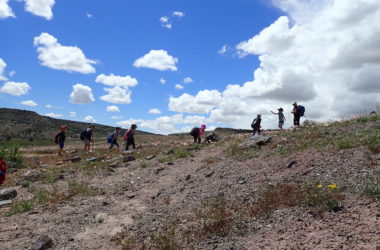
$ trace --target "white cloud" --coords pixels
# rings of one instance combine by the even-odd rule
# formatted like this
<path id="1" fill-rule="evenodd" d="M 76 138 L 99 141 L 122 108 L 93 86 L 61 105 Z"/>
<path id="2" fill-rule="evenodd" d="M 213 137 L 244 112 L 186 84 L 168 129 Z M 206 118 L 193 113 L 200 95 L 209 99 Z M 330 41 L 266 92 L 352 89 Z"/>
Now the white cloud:
<path id="1" fill-rule="evenodd" d="M 101 74 L 96 78 L 95 82 L 101 83 L 108 86 L 117 86 L 129 88 L 127 87 L 133 87 L 137 85 L 138 83 L 137 79 L 134 78 L 128 75 L 123 77 L 124 76 L 119 76 L 112 74 L 109 75 Z"/>
<path id="2" fill-rule="evenodd" d="M 15 72 L 17 71 L 13 70 L 9 72 L 9 76 L 12 77 L 17 73 Z"/>
<path id="3" fill-rule="evenodd" d="M 162 71 L 169 70 L 173 71 L 177 71 L 176 63 L 178 63 L 178 59 L 168 54 L 168 52 L 164 50 L 150 50 L 150 52 L 142 57 L 137 59 L 133 64 L 134 67 L 141 68 L 149 68 L 158 70 Z"/>
<path id="4" fill-rule="evenodd" d="M 118 104 L 127 104 L 131 103 L 131 92 L 130 90 L 119 86 L 116 86 L 112 88 L 104 88 L 104 92 L 105 91 L 109 93 L 106 95 L 101 96 L 100 99 L 107 102 Z"/>
<path id="5" fill-rule="evenodd" d="M 74 118 L 77 116 L 77 112 L 71 111 L 69 113 L 69 117 Z"/>
<path id="6" fill-rule="evenodd" d="M 183 81 L 185 84 L 190 83 L 194 82 L 193 81 L 190 77 L 186 77 Z"/>
<path id="7" fill-rule="evenodd" d="M 58 70 L 63 70 L 71 72 L 77 72 L 85 74 L 93 73 L 97 70 L 92 65 L 98 63 L 93 60 L 87 59 L 81 49 L 75 46 L 65 46 L 61 45 L 55 37 L 47 33 L 41 33 L 40 35 L 34 38 L 34 46 L 36 46 L 39 54 L 38 58 L 41 62 L 41 65 Z"/>
<path id="8" fill-rule="evenodd" d="M 55 0 L 25 0 L 25 10 L 32 13 L 32 14 L 46 18 L 48 20 L 52 19 L 53 16 L 52 9 L 55 3 Z"/>
<path id="9" fill-rule="evenodd" d="M 73 86 L 73 90 L 70 96 L 70 102 L 77 104 L 87 104 L 95 101 L 94 94 L 93 96 L 92 90 L 90 87 L 79 83 L 74 85 Z"/>
<path id="10" fill-rule="evenodd" d="M 148 113 L 153 114 L 161 114 L 161 110 L 160 110 L 156 108 L 152 109 L 151 108 L 148 112 Z"/>
<path id="11" fill-rule="evenodd" d="M 111 116 L 111 119 L 119 120 L 123 118 L 123 116 Z"/>
<path id="12" fill-rule="evenodd" d="M 184 89 L 184 86 L 180 85 L 181 84 L 176 84 L 175 87 L 175 89 L 180 90 Z"/>
<path id="13" fill-rule="evenodd" d="M 107 106 L 106 111 L 109 112 L 120 112 L 120 111 L 119 107 L 118 107 L 114 105 L 110 106 Z"/>
<path id="14" fill-rule="evenodd" d="M 206 90 L 198 92 L 197 96 L 193 96 L 186 93 L 177 98 L 173 97 L 169 97 L 169 110 L 171 111 L 180 112 L 193 113 L 206 114 L 210 112 L 214 108 L 222 101 L 222 96 L 220 92 L 216 90 Z"/>
<path id="15" fill-rule="evenodd" d="M 0 92 L 6 93 L 11 95 L 18 96 L 24 95 L 28 93 L 31 88 L 26 82 L 14 82 L 8 81 L 10 82 L 5 82 L 3 86 L 1 87 L 0 88 Z"/>
<path id="16" fill-rule="evenodd" d="M 54 106 L 50 104 L 45 105 L 46 108 L 53 109 L 63 109 L 63 107 L 61 106 Z"/>
<path id="17" fill-rule="evenodd" d="M 84 120 L 86 122 L 93 123 L 97 122 L 96 121 L 93 116 L 89 115 L 85 117 Z"/>
<path id="18" fill-rule="evenodd" d="M 31 100 L 26 100 L 28 101 L 23 101 L 19 103 L 26 106 L 32 106 L 30 107 L 37 106 L 37 103 Z"/>
<path id="19" fill-rule="evenodd" d="M 1 57 L 0 59 L 0 81 L 4 81 L 9 80 L 2 74 L 4 73 L 4 69 L 5 69 L 7 65 Z"/>
<path id="20" fill-rule="evenodd" d="M 90 13 L 86 13 L 86 17 L 89 19 L 90 19 L 94 16 Z"/>
<path id="21" fill-rule="evenodd" d="M 8 1 L 10 0 L 0 0 L 0 19 L 4 19 L 10 17 L 15 17 L 15 16 L 12 10 L 8 4 Z"/>
<path id="22" fill-rule="evenodd" d="M 166 84 L 167 81 L 163 78 L 159 78 L 161 79 L 159 80 L 161 84 Z"/>
<path id="23" fill-rule="evenodd" d="M 185 13 L 180 11 L 175 11 L 171 14 L 174 16 L 181 18 L 185 16 Z"/>
<path id="24" fill-rule="evenodd" d="M 64 116 L 62 114 L 50 113 L 46 113 L 45 116 L 48 116 L 54 118 L 60 118 Z"/>
<path id="25" fill-rule="evenodd" d="M 172 27 L 172 25 L 170 21 L 170 18 L 166 16 L 162 16 L 164 17 L 160 17 L 160 20 L 159 18 L 162 27 L 164 27 L 168 29 L 171 29 Z"/>
<path id="26" fill-rule="evenodd" d="M 230 47 L 227 45 L 223 45 L 225 46 L 221 46 L 223 47 L 219 50 L 218 51 L 219 54 L 224 55 L 229 49 L 230 51 Z"/>

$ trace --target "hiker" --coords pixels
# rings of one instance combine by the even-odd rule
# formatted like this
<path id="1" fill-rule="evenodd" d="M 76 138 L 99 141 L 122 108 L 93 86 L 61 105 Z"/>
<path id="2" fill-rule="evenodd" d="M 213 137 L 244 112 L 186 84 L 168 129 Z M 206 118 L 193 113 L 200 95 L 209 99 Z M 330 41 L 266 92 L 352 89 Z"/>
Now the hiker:
<path id="1" fill-rule="evenodd" d="M 5 180 L 5 177 L 7 169 L 6 162 L 3 160 L 4 159 L 0 157 L 0 186 L 2 185 Z"/>
<path id="2" fill-rule="evenodd" d="M 90 125 L 88 128 L 82 131 L 80 137 L 84 142 L 85 146 L 84 147 L 84 151 L 88 151 L 91 152 L 91 145 L 93 142 L 93 131 L 95 127 L 94 125 Z"/>
<path id="3" fill-rule="evenodd" d="M 112 134 L 108 136 L 107 141 L 107 142 L 111 144 L 109 148 L 109 150 L 113 150 L 111 149 L 116 145 L 118 151 L 119 147 L 119 145 L 117 141 L 118 141 L 118 136 L 121 129 L 120 127 L 116 127 L 114 132 Z"/>
<path id="4" fill-rule="evenodd" d="M 195 143 L 197 142 L 199 145 L 201 141 L 201 137 L 204 132 L 206 128 L 206 125 L 204 124 L 202 124 L 200 128 L 194 127 L 190 133 L 190 135 L 192 135 L 194 140 L 193 143 Z"/>
<path id="5" fill-rule="evenodd" d="M 252 121 L 251 126 L 253 130 L 253 136 L 255 136 L 256 132 L 259 136 L 261 132 L 261 114 L 258 114 L 256 118 Z"/>
<path id="6" fill-rule="evenodd" d="M 127 151 L 128 149 L 131 144 L 134 150 L 136 148 L 135 143 L 134 136 L 136 128 L 137 130 L 137 125 L 133 123 L 128 131 L 127 129 L 124 135 L 124 141 L 126 141 L 126 145 L 125 150 Z"/>
<path id="7" fill-rule="evenodd" d="M 294 125 L 295 126 L 300 126 L 300 119 L 303 115 L 304 117 L 305 110 L 304 106 L 296 104 L 298 103 L 296 102 L 294 102 L 293 105 L 293 110 L 292 112 L 294 116 L 294 121 L 293 119 Z"/>
<path id="8" fill-rule="evenodd" d="M 63 154 L 67 155 L 66 151 L 64 149 L 64 144 L 66 136 L 65 134 L 68 128 L 66 125 L 60 127 L 61 132 L 56 135 L 55 138 L 55 143 L 59 145 L 59 149 L 58 154 L 59 156 L 64 155 L 61 153 L 65 153 Z"/>
<path id="9" fill-rule="evenodd" d="M 283 129 L 284 121 L 286 121 L 286 119 L 283 113 L 283 108 L 279 108 L 278 111 L 278 113 L 276 113 L 272 111 L 270 112 L 273 114 L 278 115 L 279 119 L 279 123 L 278 125 L 279 129 L 283 130 L 281 129 Z"/>

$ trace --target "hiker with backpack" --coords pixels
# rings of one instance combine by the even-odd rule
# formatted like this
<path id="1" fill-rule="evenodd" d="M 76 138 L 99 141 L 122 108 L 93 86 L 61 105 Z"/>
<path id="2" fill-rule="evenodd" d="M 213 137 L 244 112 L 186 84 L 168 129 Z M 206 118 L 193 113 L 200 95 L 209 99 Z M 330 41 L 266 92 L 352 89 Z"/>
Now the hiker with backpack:
<path id="1" fill-rule="evenodd" d="M 80 135 L 80 139 L 84 141 L 85 146 L 84 147 L 84 151 L 88 151 L 91 152 L 91 145 L 93 142 L 93 131 L 95 127 L 94 125 L 90 125 L 87 129 L 83 130 Z"/>
<path id="2" fill-rule="evenodd" d="M 117 141 L 118 141 L 118 136 L 121 129 L 120 127 L 116 127 L 114 132 L 110 135 L 107 138 L 107 142 L 111 144 L 109 148 L 109 150 L 112 150 L 113 147 L 116 146 L 118 151 L 119 147 L 119 145 Z"/>
<path id="3" fill-rule="evenodd" d="M 276 113 L 272 111 L 270 112 L 273 114 L 278 115 L 279 119 L 279 123 L 278 125 L 279 129 L 281 129 L 282 131 L 284 123 L 286 120 L 286 119 L 283 113 L 283 108 L 279 108 L 278 111 L 278 113 Z"/>
<path id="4" fill-rule="evenodd" d="M 0 157 L 0 186 L 2 185 L 5 180 L 6 170 L 7 172 L 7 166 L 5 160 L 2 160 L 4 159 Z"/>
<path id="5" fill-rule="evenodd" d="M 296 104 L 298 103 L 296 102 L 294 102 L 293 105 L 293 110 L 292 112 L 294 116 L 294 121 L 293 119 L 294 125 L 295 126 L 300 126 L 300 119 L 303 115 L 304 117 L 305 110 L 304 106 Z"/>
<path id="6" fill-rule="evenodd" d="M 255 136 L 256 132 L 259 136 L 261 132 L 261 114 L 258 114 L 256 118 L 252 121 L 251 126 L 252 130 L 253 128 L 253 134 L 251 135 Z"/>
<path id="7" fill-rule="evenodd" d="M 64 155 L 61 153 L 64 153 L 67 157 L 67 154 L 65 150 L 64 151 L 64 146 L 66 135 L 67 134 L 65 134 L 68 128 L 66 125 L 60 127 L 61 132 L 56 135 L 55 138 L 55 143 L 59 145 L 59 149 L 58 154 L 59 156 Z"/>
<path id="8" fill-rule="evenodd" d="M 193 136 L 193 140 L 194 139 L 193 143 L 195 143 L 197 142 L 199 145 L 201 141 L 201 137 L 204 132 L 206 128 L 206 125 L 204 124 L 202 124 L 200 128 L 196 127 L 195 127 L 191 130 L 190 135 Z"/>
<path id="9" fill-rule="evenodd" d="M 126 143 L 125 151 L 129 150 L 129 146 L 131 146 L 132 144 L 133 149 L 136 149 L 134 136 L 135 132 L 136 128 L 137 130 L 137 126 L 136 124 L 132 124 L 129 130 L 126 130 L 125 135 L 124 133 L 124 138 L 123 138 Z"/>

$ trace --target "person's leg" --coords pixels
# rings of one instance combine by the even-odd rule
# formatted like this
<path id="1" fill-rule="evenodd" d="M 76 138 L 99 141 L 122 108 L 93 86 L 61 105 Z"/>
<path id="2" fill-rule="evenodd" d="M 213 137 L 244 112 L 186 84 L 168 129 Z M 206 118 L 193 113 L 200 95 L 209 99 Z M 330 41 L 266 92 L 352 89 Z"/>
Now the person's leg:
<path id="1" fill-rule="evenodd" d="M 256 133 L 256 128 L 253 129 L 253 135 L 252 133 L 253 137 Z"/>
<path id="2" fill-rule="evenodd" d="M 201 142 L 201 138 L 202 137 L 198 136 L 197 141 L 198 144 L 202 143 Z"/>
<path id="3" fill-rule="evenodd" d="M 136 149 L 135 142 L 134 138 L 133 137 L 131 141 L 133 142 L 131 142 L 133 149 Z"/>
<path id="4" fill-rule="evenodd" d="M 295 116 L 296 120 L 296 125 L 299 126 L 300 126 L 300 116 L 298 115 Z"/>
<path id="5" fill-rule="evenodd" d="M 117 148 L 118 150 L 120 146 L 119 145 L 117 141 L 118 140 L 115 140 L 115 144 Z"/>

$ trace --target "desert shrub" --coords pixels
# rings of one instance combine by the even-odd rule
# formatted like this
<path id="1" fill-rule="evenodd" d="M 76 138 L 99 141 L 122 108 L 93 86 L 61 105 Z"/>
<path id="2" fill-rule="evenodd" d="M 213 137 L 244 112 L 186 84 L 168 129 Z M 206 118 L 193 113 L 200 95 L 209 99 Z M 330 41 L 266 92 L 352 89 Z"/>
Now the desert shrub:
<path id="1" fill-rule="evenodd" d="M 24 166 L 24 160 L 22 155 L 20 151 L 21 145 L 18 143 L 6 143 L 8 144 L 4 144 L 0 145 L 0 157 L 1 157 L 7 161 L 10 161 L 15 163 L 16 167 L 18 167 L 20 168 Z"/>
<path id="2" fill-rule="evenodd" d="M 31 211 L 33 209 L 33 205 L 31 201 L 30 200 L 27 200 L 23 201 L 17 202 L 13 204 L 12 205 L 11 210 L 7 212 L 6 211 L 5 216 L 10 216 L 19 213 L 23 213 Z"/>
<path id="3" fill-rule="evenodd" d="M 341 149 L 347 149 L 352 148 L 352 144 L 350 139 L 346 138 L 344 138 L 340 140 L 338 144 L 338 148 Z"/>
<path id="4" fill-rule="evenodd" d="M 142 163 L 141 161 L 140 167 L 142 168 L 146 168 L 150 167 L 150 164 L 147 162 L 143 161 Z"/>
<path id="5" fill-rule="evenodd" d="M 377 177 L 371 177 L 365 180 L 363 193 L 370 198 L 376 201 L 376 200 L 380 200 L 380 176 L 375 176 Z"/>

